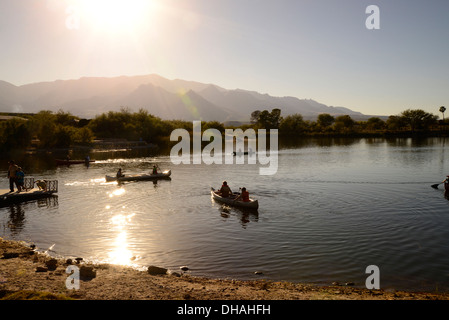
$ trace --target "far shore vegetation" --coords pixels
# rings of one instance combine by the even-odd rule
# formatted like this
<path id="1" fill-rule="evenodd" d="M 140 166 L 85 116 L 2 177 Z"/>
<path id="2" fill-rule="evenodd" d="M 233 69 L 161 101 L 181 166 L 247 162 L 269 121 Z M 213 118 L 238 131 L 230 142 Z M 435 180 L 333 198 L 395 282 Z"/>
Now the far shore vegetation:
<path id="1" fill-rule="evenodd" d="M 98 115 L 92 119 L 83 119 L 62 110 L 56 112 L 44 110 L 34 114 L 16 113 L 0 113 L 0 152 L 4 153 L 12 150 L 43 149 L 88 147 L 99 141 L 118 140 L 157 145 L 170 144 L 170 134 L 174 129 L 182 128 L 192 132 L 192 122 L 181 120 L 163 120 L 142 109 L 134 112 L 127 108 L 121 108 L 120 111 L 111 111 Z M 216 121 L 202 122 L 202 130 L 213 128 L 218 129 L 223 135 L 226 129 L 274 129 L 278 129 L 280 139 L 292 139 L 311 136 L 366 137 L 443 136 L 449 134 L 449 121 L 444 119 L 445 108 L 441 107 L 439 111 L 443 116 L 443 120 L 439 120 L 439 116 L 424 111 L 420 109 L 408 109 L 397 115 L 392 115 L 384 120 L 379 117 L 374 117 L 361 121 L 356 121 L 348 115 L 333 116 L 329 114 L 321 114 L 314 120 L 305 120 L 301 114 L 288 115 L 283 118 L 281 109 L 275 108 L 268 110 L 257 110 L 252 113 L 250 122 L 232 126 Z"/>

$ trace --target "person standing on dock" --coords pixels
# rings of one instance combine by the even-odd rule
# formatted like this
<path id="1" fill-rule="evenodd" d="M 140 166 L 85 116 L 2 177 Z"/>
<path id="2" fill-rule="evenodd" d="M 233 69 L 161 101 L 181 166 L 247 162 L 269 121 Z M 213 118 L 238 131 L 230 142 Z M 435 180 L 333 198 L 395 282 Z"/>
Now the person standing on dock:
<path id="1" fill-rule="evenodd" d="M 17 171 L 16 172 L 16 183 L 18 190 L 19 194 L 24 188 L 24 177 L 25 175 L 21 167 L 18 167 Z"/>
<path id="2" fill-rule="evenodd" d="M 17 178 L 16 173 L 18 169 L 18 167 L 14 162 L 12 159 L 11 161 L 9 161 L 8 175 L 10 188 L 10 192 L 14 192 L 14 185 L 15 183 L 19 191 L 19 187 L 17 185 Z"/>

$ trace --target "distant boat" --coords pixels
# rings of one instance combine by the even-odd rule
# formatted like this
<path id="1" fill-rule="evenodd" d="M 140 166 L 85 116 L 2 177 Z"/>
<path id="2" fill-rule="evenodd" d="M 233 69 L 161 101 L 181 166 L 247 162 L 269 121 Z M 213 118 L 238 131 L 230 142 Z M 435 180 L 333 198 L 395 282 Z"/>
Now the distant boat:
<path id="1" fill-rule="evenodd" d="M 259 205 L 257 200 L 252 199 L 251 198 L 249 202 L 239 201 L 234 201 L 235 198 L 239 195 L 238 193 L 234 193 L 234 197 L 232 197 L 226 198 L 219 195 L 214 188 L 211 187 L 211 194 L 214 199 L 223 203 L 238 207 L 254 209 L 258 209 Z"/>
<path id="2" fill-rule="evenodd" d="M 239 151 L 235 152 L 237 151 L 232 152 L 233 156 L 251 155 L 256 153 L 255 152 L 251 150 L 249 151 Z"/>
<path id="3" fill-rule="evenodd" d="M 66 165 L 83 164 L 87 164 L 95 162 L 95 160 L 69 160 L 55 159 L 57 165 Z"/>
<path id="4" fill-rule="evenodd" d="M 118 178 L 115 176 L 110 176 L 106 175 L 105 180 L 106 178 L 106 182 L 117 181 L 121 182 L 124 181 L 140 181 L 151 180 L 166 179 L 170 178 L 171 174 L 171 170 L 167 170 L 160 173 L 154 174 L 144 174 L 126 175 L 122 177 Z"/>

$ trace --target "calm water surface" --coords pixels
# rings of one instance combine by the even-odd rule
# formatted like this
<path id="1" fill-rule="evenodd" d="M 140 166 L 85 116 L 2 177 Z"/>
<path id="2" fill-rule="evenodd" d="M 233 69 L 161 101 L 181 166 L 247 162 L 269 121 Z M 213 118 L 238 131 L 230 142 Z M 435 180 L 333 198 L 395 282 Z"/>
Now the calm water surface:
<path id="1" fill-rule="evenodd" d="M 127 154 L 91 153 L 91 158 L 99 160 L 88 168 L 82 165 L 58 167 L 47 161 L 45 168 L 29 166 L 27 173 L 36 178 L 58 179 L 59 183 L 58 197 L 0 208 L 0 236 L 10 239 L 23 240 L 35 243 L 41 251 L 50 248 L 50 254 L 140 267 L 156 265 L 179 271 L 179 266 L 187 265 L 193 275 L 241 279 L 265 279 L 326 284 L 333 282 L 354 282 L 359 286 L 365 286 L 366 266 L 377 265 L 380 269 L 380 284 L 382 289 L 449 291 L 449 203 L 441 189 L 435 190 L 430 185 L 441 181 L 449 172 L 447 162 L 449 155 L 443 137 L 416 141 L 411 139 L 306 140 L 283 146 L 279 153 L 279 169 L 275 176 L 259 176 L 259 165 L 173 165 L 168 156 L 132 157 Z M 260 203 L 258 212 L 247 212 L 223 206 L 211 199 L 210 186 L 218 188 L 225 178 L 235 191 L 244 185 Z M 104 176 L 115 173 L 120 166 L 127 174 L 149 172 L 155 162 L 163 169 L 172 169 L 172 180 L 159 182 L 105 183 Z M 4 189 L 9 186 L 5 177 L 0 182 Z M 6 164 L 1 167 L 1 176 L 6 177 Z M 263 275 L 255 276 L 254 271 L 262 271 Z"/>

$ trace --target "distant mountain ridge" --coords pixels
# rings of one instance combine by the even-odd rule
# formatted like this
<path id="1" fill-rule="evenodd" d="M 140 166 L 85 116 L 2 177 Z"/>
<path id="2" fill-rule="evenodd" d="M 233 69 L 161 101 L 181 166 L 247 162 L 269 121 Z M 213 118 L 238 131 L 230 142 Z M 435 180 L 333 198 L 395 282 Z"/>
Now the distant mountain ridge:
<path id="1" fill-rule="evenodd" d="M 307 118 L 315 117 L 322 113 L 328 113 L 335 116 L 340 115 L 349 115 L 355 117 L 365 117 L 362 113 L 342 107 L 331 107 L 312 100 L 300 99 L 293 97 L 276 97 L 242 89 L 228 90 L 215 85 L 178 79 L 170 80 L 155 74 L 136 76 L 124 76 L 108 78 L 98 77 L 84 77 L 77 80 L 57 80 L 53 82 L 42 82 L 17 86 L 4 81 L 0 81 L 0 111 L 7 112 L 16 112 L 33 113 L 43 110 L 49 110 L 56 111 L 60 109 L 70 112 L 78 117 L 91 118 L 109 111 L 117 111 L 123 106 L 135 111 L 143 109 L 154 115 L 167 120 L 184 120 L 188 121 L 197 120 L 226 122 L 227 121 L 249 121 L 251 113 L 256 110 L 270 110 L 274 108 L 281 108 L 283 116 L 298 113 Z"/>

